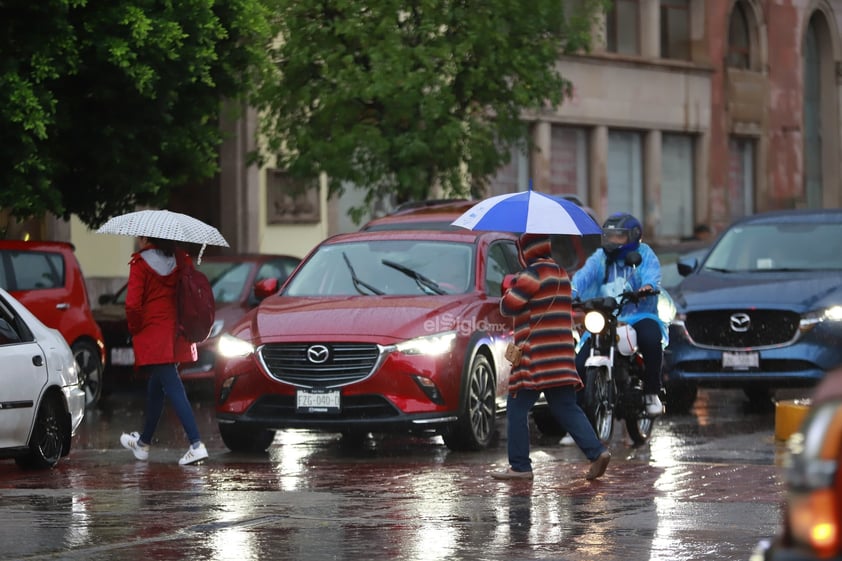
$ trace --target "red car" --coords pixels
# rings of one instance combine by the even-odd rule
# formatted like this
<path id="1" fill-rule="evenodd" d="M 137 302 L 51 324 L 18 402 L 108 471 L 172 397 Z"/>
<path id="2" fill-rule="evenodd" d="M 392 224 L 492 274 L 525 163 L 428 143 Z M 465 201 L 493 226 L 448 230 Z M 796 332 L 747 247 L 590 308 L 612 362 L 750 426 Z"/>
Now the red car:
<path id="1" fill-rule="evenodd" d="M 496 414 L 505 407 L 506 383 L 510 368 L 503 355 L 511 338 L 512 320 L 499 314 L 502 278 L 519 270 L 515 235 L 497 232 L 415 230 L 387 232 L 358 232 L 331 237 L 315 247 L 278 294 L 271 295 L 220 338 L 218 348 L 221 362 L 215 384 L 217 421 L 224 444 L 233 451 L 263 451 L 270 445 L 277 429 L 292 428 L 315 429 L 360 438 L 368 433 L 403 432 L 442 436 L 447 447 L 457 450 L 475 450 L 487 447 L 494 436 Z"/>
<path id="2" fill-rule="evenodd" d="M 0 287 L 5 289 L 47 326 L 58 330 L 71 348 L 80 368 L 80 381 L 86 395 L 86 403 L 88 407 L 95 405 L 101 396 L 105 355 L 103 335 L 93 316 L 84 277 L 72 244 L 64 242 L 38 241 L 0 240 Z"/>
<path id="3" fill-rule="evenodd" d="M 231 256 L 206 256 L 198 267 L 208 278 L 212 287 L 216 304 L 216 319 L 209 338 L 198 346 L 199 361 L 181 365 L 180 372 L 183 380 L 213 380 L 216 360 L 215 343 L 220 333 L 237 321 L 249 310 L 258 304 L 253 288 L 255 283 L 261 280 L 271 278 L 283 283 L 300 262 L 300 258 L 287 255 L 263 254 L 243 254 Z M 115 295 L 103 295 L 100 299 L 100 307 L 93 312 L 103 331 L 108 352 L 106 367 L 108 386 L 135 379 L 134 355 L 125 317 L 125 305 L 126 285 Z"/>

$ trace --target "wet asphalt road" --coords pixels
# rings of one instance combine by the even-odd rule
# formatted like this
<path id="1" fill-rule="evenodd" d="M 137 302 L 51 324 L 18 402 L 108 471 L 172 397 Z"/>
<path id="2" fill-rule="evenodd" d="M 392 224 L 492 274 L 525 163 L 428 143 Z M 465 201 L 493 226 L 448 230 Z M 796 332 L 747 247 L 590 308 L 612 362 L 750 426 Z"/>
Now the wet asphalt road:
<path id="1" fill-rule="evenodd" d="M 432 560 L 703 560 L 707 561 L 747 559 L 758 539 L 774 534 L 778 526 L 785 446 L 774 439 L 774 409 L 748 410 L 738 390 L 703 391 L 691 415 L 664 417 L 647 447 L 635 449 L 625 445 L 619 427 L 611 446 L 614 457 L 604 478 L 590 483 L 583 478 L 588 464 L 577 448 L 559 446 L 557 438 L 533 437 L 534 482 L 493 481 L 487 473 L 505 466 L 505 440 L 484 453 L 452 453 L 436 438 L 378 437 L 359 445 L 347 445 L 339 436 L 297 431 L 279 433 L 267 456 L 251 456 L 228 453 L 217 434 L 210 394 L 191 392 L 194 406 L 211 457 L 201 465 L 181 467 L 176 462 L 187 447 L 179 423 L 170 409 L 165 413 L 148 463 L 138 462 L 117 442 L 121 431 L 140 430 L 143 400 L 140 393 L 122 392 L 111 395 L 101 408 L 90 412 L 74 442 L 74 450 L 57 468 L 44 472 L 20 471 L 12 461 L 0 461 L 0 559 L 169 560 L 183 559 L 308 561 L 373 559 Z"/>

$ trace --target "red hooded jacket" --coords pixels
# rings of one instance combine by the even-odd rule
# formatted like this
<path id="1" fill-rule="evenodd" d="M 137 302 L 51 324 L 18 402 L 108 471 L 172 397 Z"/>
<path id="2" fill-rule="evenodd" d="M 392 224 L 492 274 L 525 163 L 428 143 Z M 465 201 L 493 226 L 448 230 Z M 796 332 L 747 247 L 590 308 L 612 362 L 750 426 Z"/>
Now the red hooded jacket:
<path id="1" fill-rule="evenodd" d="M 176 286 L 178 275 L 175 256 L 169 256 L 157 249 L 147 249 L 133 254 L 131 259 L 125 306 L 128 329 L 131 334 L 135 357 L 135 368 L 146 365 L 191 362 L 197 359 L 196 345 L 177 334 Z M 181 252 L 185 258 L 190 259 L 185 252 Z"/>

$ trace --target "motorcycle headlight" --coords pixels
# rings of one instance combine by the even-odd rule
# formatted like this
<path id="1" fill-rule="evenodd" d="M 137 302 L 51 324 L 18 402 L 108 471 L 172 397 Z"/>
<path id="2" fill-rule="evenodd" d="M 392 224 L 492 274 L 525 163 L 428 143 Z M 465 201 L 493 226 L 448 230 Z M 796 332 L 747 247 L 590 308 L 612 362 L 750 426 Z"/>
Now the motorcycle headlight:
<path id="1" fill-rule="evenodd" d="M 591 311 L 585 314 L 584 321 L 585 328 L 590 332 L 596 334 L 602 332 L 606 325 L 605 317 L 599 312 Z"/>
<path id="2" fill-rule="evenodd" d="M 219 339 L 217 346 L 217 350 L 220 356 L 227 358 L 244 357 L 254 352 L 254 346 L 250 343 L 242 339 L 233 336 L 229 334 L 223 334 Z"/>
<path id="3" fill-rule="evenodd" d="M 449 352 L 452 348 L 457 335 L 456 331 L 445 332 L 416 338 L 399 343 L 395 345 L 396 350 L 405 354 L 416 355 L 437 356 Z"/>

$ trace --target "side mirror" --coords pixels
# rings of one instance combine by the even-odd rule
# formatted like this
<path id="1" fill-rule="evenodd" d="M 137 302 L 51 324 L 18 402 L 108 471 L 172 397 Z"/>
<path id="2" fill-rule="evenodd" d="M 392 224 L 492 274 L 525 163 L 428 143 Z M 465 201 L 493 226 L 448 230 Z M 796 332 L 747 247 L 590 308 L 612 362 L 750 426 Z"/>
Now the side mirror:
<path id="1" fill-rule="evenodd" d="M 279 287 L 278 279 L 274 278 L 266 278 L 255 283 L 254 292 L 257 299 L 261 301 L 277 292 Z"/>
<path id="2" fill-rule="evenodd" d="M 631 251 L 625 256 L 624 260 L 627 265 L 634 267 L 638 266 L 642 262 L 642 258 L 638 251 Z"/>
<path id="3" fill-rule="evenodd" d="M 689 257 L 687 258 L 679 258 L 676 264 L 678 271 L 681 276 L 687 276 L 697 269 L 699 263 L 698 259 Z"/>
<path id="4" fill-rule="evenodd" d="M 516 277 L 514 274 L 508 274 L 504 276 L 501 287 L 505 291 L 510 289 L 514 286 Z"/>

